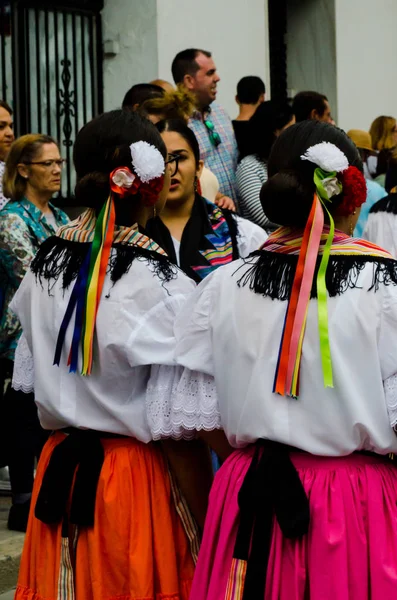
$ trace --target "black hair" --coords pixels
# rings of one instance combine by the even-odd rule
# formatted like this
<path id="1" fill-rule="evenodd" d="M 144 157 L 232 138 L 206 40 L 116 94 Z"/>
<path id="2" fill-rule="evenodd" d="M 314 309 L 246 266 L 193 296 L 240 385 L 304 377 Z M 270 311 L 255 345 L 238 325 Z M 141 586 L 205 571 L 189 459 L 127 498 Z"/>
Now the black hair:
<path id="1" fill-rule="evenodd" d="M 97 209 L 101 207 L 109 195 L 109 175 L 116 167 L 125 166 L 132 168 L 130 146 L 133 142 L 144 141 L 156 147 L 165 158 L 167 154 L 163 140 L 153 124 L 148 120 L 136 113 L 120 110 L 114 110 L 96 117 L 82 128 L 78 134 L 74 145 L 73 158 L 78 180 L 75 192 L 76 198 L 82 206 L 87 206 Z"/>
<path id="2" fill-rule="evenodd" d="M 391 190 L 397 186 L 397 154 L 395 150 L 391 155 L 388 164 L 388 168 L 386 173 L 385 184 L 385 188 L 388 194 L 390 194 Z"/>
<path id="3" fill-rule="evenodd" d="M 323 94 L 313 91 L 301 91 L 294 98 L 292 108 L 296 118 L 296 122 L 300 122 L 309 119 L 311 114 L 312 110 L 316 110 L 319 116 L 323 115 L 326 108 L 327 97 Z"/>
<path id="4" fill-rule="evenodd" d="M 274 101 L 268 101 L 261 104 L 257 109 L 249 121 L 249 127 L 250 133 L 245 154 L 256 154 L 261 161 L 267 162 L 272 147 L 276 139 L 276 131 L 284 128 L 293 119 L 293 113 L 292 109 L 288 103 L 278 103 Z"/>
<path id="5" fill-rule="evenodd" d="M 192 49 L 187 49 L 178 53 L 173 60 L 171 69 L 175 84 L 182 83 L 186 74 L 195 75 L 200 68 L 196 60 L 196 59 L 199 54 L 203 54 L 209 58 L 212 56 L 211 52 L 199 49 L 191 48 Z"/>
<path id="6" fill-rule="evenodd" d="M 10 115 L 13 115 L 13 111 L 10 105 L 5 101 L 0 99 L 0 107 L 4 108 Z"/>
<path id="7" fill-rule="evenodd" d="M 262 188 L 260 196 L 263 209 L 269 220 L 280 225 L 304 227 L 307 221 L 312 204 L 315 187 L 313 179 L 314 171 L 317 165 L 301 158 L 308 148 L 322 142 L 329 142 L 335 145 L 345 154 L 349 164 L 356 167 L 363 173 L 363 164 L 357 148 L 344 131 L 330 124 L 315 120 L 306 120 L 287 129 L 279 136 L 273 146 L 268 163 L 268 179 Z M 343 194 L 333 197 L 328 210 L 333 214 L 343 199 Z"/>
<path id="8" fill-rule="evenodd" d="M 393 153 L 393 149 L 382 148 L 378 153 L 377 158 L 376 177 L 386 174 L 390 166 L 390 161 L 392 157 Z"/>
<path id="9" fill-rule="evenodd" d="M 245 76 L 238 82 L 237 87 L 237 99 L 243 104 L 256 104 L 259 100 L 260 96 L 266 92 L 265 85 L 263 81 L 260 77 L 254 76 Z"/>
<path id="10" fill-rule="evenodd" d="M 156 126 L 160 134 L 166 131 L 169 132 L 173 132 L 177 133 L 183 137 L 190 147 L 195 157 L 196 166 L 197 168 L 200 160 L 200 151 L 198 142 L 196 137 L 194 133 L 186 124 L 183 120 L 177 119 L 170 119 L 164 120 L 156 124 Z"/>
<path id="11" fill-rule="evenodd" d="M 137 84 L 131 87 L 126 93 L 122 104 L 122 108 L 126 110 L 134 110 L 134 106 L 139 106 L 145 102 L 145 101 L 150 99 L 162 97 L 165 93 L 164 89 L 157 85 L 153 84 L 145 83 L 140 83 L 142 84 Z"/>

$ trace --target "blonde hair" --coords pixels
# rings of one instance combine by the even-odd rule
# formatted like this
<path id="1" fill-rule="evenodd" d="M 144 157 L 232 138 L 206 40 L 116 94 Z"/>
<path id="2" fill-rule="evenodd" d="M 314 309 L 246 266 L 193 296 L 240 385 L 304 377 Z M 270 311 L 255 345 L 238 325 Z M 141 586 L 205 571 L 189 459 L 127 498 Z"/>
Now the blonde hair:
<path id="1" fill-rule="evenodd" d="M 22 163 L 28 164 L 36 159 L 41 147 L 45 144 L 58 144 L 51 136 L 40 134 L 27 134 L 16 139 L 12 145 L 5 164 L 5 169 L 3 179 L 3 191 L 4 195 L 12 200 L 20 200 L 25 194 L 27 182 L 19 173 L 18 169 L 18 165 Z"/>
<path id="2" fill-rule="evenodd" d="M 180 119 L 187 122 L 196 109 L 195 98 L 191 93 L 179 87 L 176 90 L 164 93 L 161 97 L 153 98 L 146 100 L 141 107 L 146 114 L 160 116 L 165 120 L 172 119 Z"/>
<path id="3" fill-rule="evenodd" d="M 386 116 L 381 116 L 376 118 L 371 125 L 369 133 L 370 133 L 372 139 L 373 147 L 376 150 L 390 149 L 396 146 L 396 144 L 393 130 L 396 126 L 396 119 L 392 117 Z"/>

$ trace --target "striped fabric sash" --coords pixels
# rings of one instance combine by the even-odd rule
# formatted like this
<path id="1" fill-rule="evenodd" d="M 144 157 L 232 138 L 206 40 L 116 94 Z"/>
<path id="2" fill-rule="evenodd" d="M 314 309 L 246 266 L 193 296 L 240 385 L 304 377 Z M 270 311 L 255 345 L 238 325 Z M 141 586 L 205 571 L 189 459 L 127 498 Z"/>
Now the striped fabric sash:
<path id="1" fill-rule="evenodd" d="M 391 254 L 378 246 L 366 240 L 353 238 L 336 229 L 330 251 L 330 255 L 361 255 L 373 256 L 383 258 L 393 258 Z M 263 245 L 261 249 L 271 252 L 276 252 L 282 254 L 286 254 L 299 255 L 303 240 L 303 230 L 299 230 L 287 227 L 280 227 L 270 235 Z M 322 255 L 330 229 L 328 225 L 324 225 L 320 240 L 318 254 Z"/>
<path id="2" fill-rule="evenodd" d="M 69 241 L 84 243 L 92 243 L 94 239 L 95 231 L 97 220 L 94 209 L 88 209 L 70 224 L 60 227 L 57 232 L 56 236 Z M 153 251 L 166 256 L 166 252 L 155 242 L 143 234 L 139 232 L 137 223 L 130 227 L 114 226 L 113 244 L 121 243 L 138 246 L 145 249 Z"/>
<path id="3" fill-rule="evenodd" d="M 233 242 L 227 221 L 222 212 L 216 205 L 209 216 L 209 220 L 213 231 L 205 236 L 213 247 L 209 249 L 199 250 L 200 254 L 204 257 L 209 264 L 208 266 L 192 266 L 193 270 L 197 272 L 201 278 L 204 278 L 217 268 L 223 265 L 230 263 L 233 259 Z"/>

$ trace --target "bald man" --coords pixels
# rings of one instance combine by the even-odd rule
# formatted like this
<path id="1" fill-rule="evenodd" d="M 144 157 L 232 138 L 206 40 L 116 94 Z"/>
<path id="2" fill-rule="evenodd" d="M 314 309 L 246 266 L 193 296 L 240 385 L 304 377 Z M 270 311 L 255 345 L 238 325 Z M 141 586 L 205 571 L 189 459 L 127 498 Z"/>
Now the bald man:
<path id="1" fill-rule="evenodd" d="M 166 81 L 161 79 L 156 79 L 150 82 L 152 85 L 156 85 L 160 87 L 166 91 L 164 92 L 171 92 L 175 91 L 175 87 L 173 85 Z"/>

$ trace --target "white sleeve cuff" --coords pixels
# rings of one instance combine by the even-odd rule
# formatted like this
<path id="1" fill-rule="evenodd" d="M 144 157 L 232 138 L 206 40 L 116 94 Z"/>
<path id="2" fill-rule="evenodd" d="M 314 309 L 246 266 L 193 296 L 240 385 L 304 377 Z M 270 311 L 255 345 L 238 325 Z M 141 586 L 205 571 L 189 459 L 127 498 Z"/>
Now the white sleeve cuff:
<path id="1" fill-rule="evenodd" d="M 34 365 L 33 356 L 30 351 L 25 335 L 22 333 L 17 345 L 15 353 L 12 381 L 12 389 L 19 390 L 28 393 L 34 392 Z"/>
<path id="2" fill-rule="evenodd" d="M 196 436 L 196 432 L 201 430 L 210 431 L 221 428 L 221 422 L 217 395 L 214 378 L 206 374 L 180 367 L 160 366 L 156 365 L 152 368 L 147 390 L 147 412 L 148 422 L 154 441 L 164 438 L 185 439 L 192 439 Z"/>

